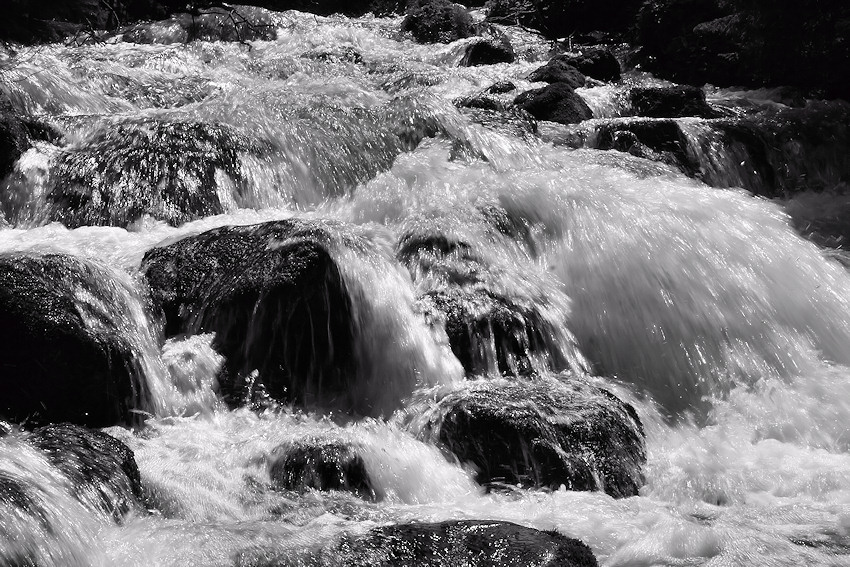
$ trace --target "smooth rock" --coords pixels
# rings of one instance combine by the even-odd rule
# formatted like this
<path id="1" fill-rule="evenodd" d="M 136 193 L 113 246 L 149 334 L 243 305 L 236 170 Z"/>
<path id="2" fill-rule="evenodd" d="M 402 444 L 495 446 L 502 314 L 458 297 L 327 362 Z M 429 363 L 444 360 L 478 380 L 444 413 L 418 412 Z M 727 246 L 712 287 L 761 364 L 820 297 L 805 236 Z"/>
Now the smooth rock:
<path id="1" fill-rule="evenodd" d="M 131 422 L 131 409 L 143 407 L 148 393 L 139 353 L 130 338 L 132 317 L 126 293 L 106 270 L 86 260 L 63 254 L 34 255 L 8 253 L 0 255 L 0 366 L 3 370 L 0 386 L 0 416 L 15 422 L 41 423 L 66 421 L 96 427 Z"/>
<path id="2" fill-rule="evenodd" d="M 581 97 L 567 83 L 553 83 L 543 88 L 527 91 L 517 96 L 513 103 L 528 112 L 538 120 L 544 120 L 566 124 L 578 123 L 593 117 L 592 111 Z"/>
<path id="3" fill-rule="evenodd" d="M 641 422 L 632 407 L 605 390 L 574 378 L 553 379 L 540 377 L 533 380 L 476 380 L 439 392 L 435 402 L 423 399 L 422 404 L 432 404 L 426 410 L 416 404 L 411 410 L 411 429 L 421 438 L 436 443 L 463 463 L 469 463 L 477 469 L 477 481 L 483 483 L 495 482 L 556 489 L 562 485 L 569 490 L 601 490 L 617 498 L 636 495 L 643 482 L 642 466 L 646 461 L 644 434 Z"/>
<path id="4" fill-rule="evenodd" d="M 133 452 L 123 443 L 107 434 L 68 423 L 45 426 L 34 431 L 26 437 L 26 441 L 44 452 L 48 460 L 71 481 L 72 494 L 85 505 L 101 510 L 119 520 L 138 504 L 142 491 L 139 473 Z"/>

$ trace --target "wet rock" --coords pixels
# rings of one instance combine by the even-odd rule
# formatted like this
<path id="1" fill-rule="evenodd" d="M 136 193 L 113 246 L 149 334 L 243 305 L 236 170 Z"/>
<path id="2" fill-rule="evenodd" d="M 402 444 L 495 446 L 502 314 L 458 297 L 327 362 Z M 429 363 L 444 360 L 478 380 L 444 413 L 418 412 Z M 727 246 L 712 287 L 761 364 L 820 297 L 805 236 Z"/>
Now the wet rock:
<path id="1" fill-rule="evenodd" d="M 406 17 L 402 23 L 402 31 L 411 33 L 416 40 L 421 43 L 448 43 L 474 35 L 475 31 L 471 16 L 463 5 L 453 3 L 448 0 L 416 0 L 411 6 Z"/>
<path id="2" fill-rule="evenodd" d="M 596 130 L 595 148 L 605 150 L 613 149 L 656 161 L 667 163 L 692 176 L 699 170 L 699 165 L 688 151 L 688 140 L 676 122 L 672 120 L 618 119 L 599 125 Z"/>
<path id="3" fill-rule="evenodd" d="M 27 442 L 44 452 L 49 462 L 63 473 L 71 482 L 72 495 L 85 505 L 101 510 L 119 520 L 128 512 L 135 507 L 141 496 L 141 483 L 138 468 L 132 451 L 123 443 L 105 433 L 66 423 L 40 427 L 26 437 Z"/>
<path id="4" fill-rule="evenodd" d="M 482 95 L 473 95 L 471 96 L 463 97 L 454 101 L 455 106 L 462 108 L 471 108 L 495 111 L 506 111 L 506 105 L 498 99 Z"/>
<path id="5" fill-rule="evenodd" d="M 574 66 L 560 59 L 554 58 L 531 73 L 527 78 L 530 82 L 540 82 L 553 83 L 564 82 L 574 89 L 585 86 L 586 81 L 586 77 Z"/>
<path id="6" fill-rule="evenodd" d="M 414 280 L 422 290 L 420 300 L 423 311 L 432 323 L 444 327 L 452 350 L 468 375 L 495 373 L 512 376 L 533 374 L 537 369 L 562 370 L 569 368 L 570 364 L 557 337 L 569 341 L 559 327 L 559 322 L 545 315 L 553 295 L 546 297 L 536 294 L 525 295 L 518 290 L 512 292 L 498 281 L 500 272 L 484 263 L 469 244 L 460 239 L 438 231 L 419 230 L 403 234 L 397 248 L 397 257 L 409 270 Z"/>
<path id="7" fill-rule="evenodd" d="M 367 500 L 374 501 L 377 497 L 363 460 L 356 446 L 337 439 L 312 438 L 286 443 L 276 448 L 273 452 L 269 473 L 273 486 L 278 489 L 302 492 L 311 489 L 322 491 L 335 490 L 349 492 Z"/>
<path id="8" fill-rule="evenodd" d="M 527 111 L 514 107 L 498 110 L 462 107 L 463 114 L 476 123 L 508 135 L 529 139 L 534 137 L 537 130 L 537 121 Z"/>
<path id="9" fill-rule="evenodd" d="M 527 91 L 516 97 L 515 104 L 539 120 L 544 120 L 566 124 L 578 123 L 593 117 L 592 112 L 582 98 L 566 83 L 554 83 L 543 88 Z"/>
<path id="10" fill-rule="evenodd" d="M 471 463 L 477 470 L 477 480 L 482 483 L 499 482 L 537 487 L 557 488 L 562 485 L 571 490 L 601 490 L 615 497 L 635 496 L 643 482 L 641 468 L 645 461 L 644 431 L 634 409 L 603 389 L 567 377 L 563 380 L 538 378 L 532 381 L 485 380 L 469 382 L 438 395 L 436 403 L 414 420 L 413 428 L 420 437 L 437 443 L 464 463 Z"/>
<path id="11" fill-rule="evenodd" d="M 639 116 L 659 118 L 671 118 L 691 116 L 709 118 L 717 117 L 717 113 L 707 104 L 704 91 L 700 87 L 686 86 L 673 86 L 669 87 L 638 87 L 630 90 L 629 96 L 634 113 Z"/>
<path id="12" fill-rule="evenodd" d="M 516 89 L 516 85 L 510 81 L 499 81 L 494 83 L 487 88 L 484 92 L 491 94 L 502 94 L 510 92 Z"/>
<path id="13" fill-rule="evenodd" d="M 24 152 L 32 146 L 33 141 L 40 140 L 54 141 L 60 137 L 53 129 L 33 118 L 20 115 L 13 107 L 10 101 L 0 93 L 0 181 L 12 171 L 16 162 Z"/>
<path id="14" fill-rule="evenodd" d="M 140 362 L 140 355 L 130 339 L 132 316 L 127 296 L 106 270 L 80 258 L 59 254 L 31 255 L 9 253 L 0 255 L 0 365 L 3 369 L 3 378 L 0 382 L 0 416 L 15 422 L 41 423 L 66 421 L 97 427 L 131 421 L 131 409 L 141 407 L 147 397 L 146 383 Z"/>
<path id="15" fill-rule="evenodd" d="M 0 509 L 4 512 L 3 516 L 9 518 L 19 514 L 23 514 L 35 520 L 36 524 L 46 530 L 51 530 L 51 524 L 48 518 L 48 513 L 42 501 L 28 489 L 27 483 L 4 471 L 0 471 Z M 36 564 L 32 558 L 24 558 L 19 556 L 15 558 L 19 562 L 11 564 L 25 566 Z M 4 555 L 0 555 L 1 558 L 5 559 Z"/>
<path id="16" fill-rule="evenodd" d="M 224 213 L 226 204 L 217 190 L 222 173 L 238 188 L 246 181 L 239 155 L 243 152 L 264 156 L 271 151 L 269 147 L 253 142 L 226 125 L 153 120 L 121 122 L 115 125 L 105 125 L 74 145 L 64 148 L 56 160 L 47 197 L 49 203 L 47 217 L 71 227 L 94 225 L 126 226 L 147 215 L 174 225 L 194 219 Z"/>
<path id="17" fill-rule="evenodd" d="M 353 567 L 375 567 L 404 566 L 443 567 L 450 565 L 477 567 L 504 565 L 521 565 L 525 567 L 597 567 L 597 561 L 589 547 L 580 541 L 566 537 L 554 531 L 545 532 L 504 521 L 451 520 L 437 523 L 411 523 L 377 527 L 364 534 L 346 534 L 335 544 L 311 553 L 306 557 L 293 556 L 291 552 L 285 557 L 278 552 L 247 551 L 240 554 L 235 562 L 238 567 L 268 567 L 284 565 L 307 564 L 319 567 L 345 565 Z"/>
<path id="18" fill-rule="evenodd" d="M 558 351 L 547 338 L 553 335 L 551 323 L 544 318 L 535 305 L 517 298 L 510 298 L 491 290 L 476 288 L 457 288 L 426 293 L 424 297 L 431 311 L 439 312 L 445 319 L 444 325 L 454 354 L 459 359 L 468 375 L 496 372 L 505 375 L 529 375 L 534 371 L 531 359 L 537 356 L 550 356 Z M 567 366 L 566 360 L 555 359 L 553 365 L 562 368 Z M 497 365 L 491 368 L 494 361 Z"/>
<path id="19" fill-rule="evenodd" d="M 585 75 L 601 81 L 610 82 L 620 81 L 621 76 L 621 72 L 619 63 L 611 51 L 605 48 L 599 47 L 586 47 L 575 53 L 568 53 L 560 55 L 554 58 L 549 62 L 558 61 L 573 66 Z"/>
<path id="20" fill-rule="evenodd" d="M 467 44 L 459 66 L 471 66 L 488 65 L 500 63 L 510 63 L 514 61 L 516 57 L 512 46 L 508 38 L 503 34 L 499 34 L 492 36 L 478 39 Z"/>
<path id="21" fill-rule="evenodd" d="M 164 313 L 166 336 L 216 332 L 214 346 L 226 359 L 219 381 L 222 392 L 231 403 L 237 405 L 249 400 L 260 384 L 274 400 L 366 412 L 370 410 L 350 385 L 354 365 L 351 302 L 339 269 L 330 253 L 331 237 L 320 225 L 288 219 L 248 226 L 228 226 L 208 231 L 150 251 L 144 257 L 141 269 L 148 281 L 155 306 Z"/>

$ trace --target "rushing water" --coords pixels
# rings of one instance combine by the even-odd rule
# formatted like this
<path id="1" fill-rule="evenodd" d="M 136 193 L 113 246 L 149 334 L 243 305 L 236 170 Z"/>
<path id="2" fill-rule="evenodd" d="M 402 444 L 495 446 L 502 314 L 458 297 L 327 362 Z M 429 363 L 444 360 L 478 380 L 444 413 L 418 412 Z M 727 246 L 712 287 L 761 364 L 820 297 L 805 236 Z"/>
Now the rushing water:
<path id="1" fill-rule="evenodd" d="M 5 182 L 3 210 L 11 226 L 0 231 L 0 251 L 61 251 L 93 259 L 111 273 L 132 307 L 126 323 L 143 358 L 152 398 L 145 428 L 107 430 L 135 450 L 150 512 L 128 516 L 120 526 L 66 496 L 58 473 L 14 434 L 0 441 L 0 473 L 32 486 L 57 531 L 5 510 L 0 517 L 0 561 L 11 562 L 16 549 L 30 549 L 39 566 L 126 565 L 233 565 L 245 550 L 276 548 L 297 557 L 343 531 L 359 532 L 381 523 L 455 518 L 504 519 L 586 541 L 603 565 L 850 565 L 850 279 L 844 267 L 792 229 L 788 212 L 800 219 L 832 206 L 829 194 L 805 194 L 786 205 L 689 179 L 670 167 L 623 153 L 559 147 L 505 128 L 485 128 L 457 110 L 451 101 L 507 79 L 526 89 L 525 75 L 548 53 L 548 44 L 522 31 L 508 29 L 521 56 L 517 63 L 457 68 L 466 41 L 422 47 L 396 34 L 400 20 L 327 18 L 291 12 L 276 16 L 280 37 L 272 42 L 141 45 L 120 42 L 74 47 L 56 45 L 26 49 L 0 62 L 0 87 L 19 109 L 41 116 L 64 135 L 62 143 L 39 142 L 20 159 Z M 370 360 L 363 387 L 393 386 L 382 393 L 383 417 L 402 407 L 414 388 L 463 380 L 463 370 L 448 348 L 446 336 L 427 325 L 415 297 L 442 284 L 433 277 L 412 278 L 394 259 L 394 243 L 413 228 L 433 227 L 468 244 L 489 267 L 481 277 L 490 288 L 539 306 L 552 330 L 548 353 L 533 362 L 538 368 L 586 373 L 634 405 L 647 429 L 646 483 L 639 496 L 616 500 L 602 493 L 558 491 L 484 492 L 462 468 L 386 419 L 352 421 L 292 411 L 228 410 L 215 394 L 215 375 L 222 362 L 206 334 L 160 343 L 142 305 L 138 270 L 143 254 L 154 246 L 214 227 L 293 217 L 313 219 L 364 244 L 357 252 L 340 251 L 335 258 L 353 292 L 359 357 Z M 370 503 L 344 493 L 291 493 L 272 490 L 267 466 L 283 442 L 317 437 L 357 443 L 380 499 Z M 144 201 L 143 215 L 119 204 L 72 213 L 51 195 L 77 184 L 118 191 L 128 203 Z M 623 86 L 578 89 L 600 118 L 628 115 Z M 151 197 L 164 182 L 187 196 L 214 185 L 217 200 L 192 219 L 171 201 Z M 713 153 L 703 160 L 720 187 L 744 184 L 741 172 L 728 170 L 739 156 Z M 515 239 L 492 230 L 485 211 L 499 206 L 528 230 Z M 739 106 L 748 94 L 718 92 L 711 101 Z M 686 134 L 699 137 L 700 121 L 684 122 Z M 635 73 L 625 81 L 646 84 L 655 79 Z"/>

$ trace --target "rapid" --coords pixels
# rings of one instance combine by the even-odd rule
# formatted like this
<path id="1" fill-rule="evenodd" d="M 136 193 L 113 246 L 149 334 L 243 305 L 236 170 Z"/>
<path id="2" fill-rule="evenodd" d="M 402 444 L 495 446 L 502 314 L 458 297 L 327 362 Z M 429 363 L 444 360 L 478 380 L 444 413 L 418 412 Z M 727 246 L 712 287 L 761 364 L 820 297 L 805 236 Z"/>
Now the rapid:
<path id="1" fill-rule="evenodd" d="M 526 75 L 545 61 L 551 45 L 525 30 L 506 27 L 518 54 L 517 63 L 458 67 L 467 39 L 444 45 L 419 45 L 396 33 L 401 19 L 324 17 L 288 11 L 273 14 L 278 40 L 147 45 L 116 41 L 80 46 L 51 45 L 25 48 L 0 60 L 0 88 L 18 109 L 42 117 L 61 133 L 65 143 L 39 141 L 20 158 L 3 186 L 0 252 L 62 252 L 93 260 L 130 307 L 116 316 L 140 354 L 148 393 L 136 427 L 105 429 L 135 451 L 148 510 L 132 513 L 116 526 L 111 517 L 67 496 L 62 476 L 14 432 L 0 439 L 0 476 L 31 486 L 54 530 L 11 509 L 0 511 L 0 564 L 13 565 L 22 548 L 42 566 L 251 566 L 253 554 L 270 550 L 296 565 L 311 565 L 311 551 L 343 532 L 364 532 L 378 524 L 455 519 L 506 520 L 580 539 L 605 566 L 850 565 L 850 278 L 838 252 L 802 237 L 799 219 L 845 205 L 836 191 L 835 161 L 823 166 L 818 193 L 804 191 L 789 201 L 755 196 L 746 189 L 748 171 L 709 143 L 695 144 L 708 173 L 698 181 L 670 166 L 625 153 L 557 143 L 593 126 L 548 126 L 544 136 L 481 123 L 451 103 L 505 79 L 530 89 Z M 540 373 L 570 371 L 632 403 L 646 431 L 645 483 L 638 496 L 616 499 L 602 492 L 481 488 L 470 470 L 409 433 L 399 416 L 418 389 L 442 387 L 465 379 L 443 329 L 428 323 L 421 294 L 445 285 L 438 269 L 415 278 L 396 260 L 395 243 L 410 231 L 438 231 L 466 244 L 481 261 L 481 284 L 538 308 L 546 327 L 546 346 L 534 352 L 530 364 Z M 263 404 L 230 410 L 217 391 L 216 375 L 223 362 L 208 333 L 165 340 L 149 314 L 139 266 L 148 249 L 214 228 L 304 218 L 351 245 L 331 249 L 353 299 L 356 353 L 363 362 L 355 387 L 377 400 L 372 416 Z M 278 446 L 305 438 L 335 439 L 358 446 L 377 497 L 369 501 L 344 492 L 274 490 L 268 469 Z M 626 112 L 620 85 L 578 88 L 599 120 L 618 120 Z M 767 104 L 758 92 L 716 92 L 708 99 L 715 105 Z M 73 195 L 78 184 L 94 188 L 86 206 L 75 208 L 55 195 Z M 215 197 L 192 216 L 183 205 L 213 187 Z M 492 231 L 493 210 L 504 211 L 516 230 Z M 624 77 L 625 85 L 654 83 L 655 78 L 635 70 Z M 704 141 L 700 119 L 689 119 L 685 133 Z M 488 373 L 499 373 L 495 352 L 481 350 Z M 90 309 L 109 309 L 81 293 L 78 302 Z M 800 159 L 823 157 L 801 149 Z"/>

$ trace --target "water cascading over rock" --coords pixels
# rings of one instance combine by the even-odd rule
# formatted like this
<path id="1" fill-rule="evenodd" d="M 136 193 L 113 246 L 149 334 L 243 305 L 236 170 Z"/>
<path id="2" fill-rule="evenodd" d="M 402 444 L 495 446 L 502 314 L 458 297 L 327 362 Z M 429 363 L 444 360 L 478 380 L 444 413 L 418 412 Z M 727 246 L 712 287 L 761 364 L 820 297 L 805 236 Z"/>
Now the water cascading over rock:
<path id="1" fill-rule="evenodd" d="M 132 421 L 134 409 L 148 409 L 152 404 L 142 345 L 137 340 L 131 293 L 115 279 L 107 269 L 87 260 L 60 254 L 6 254 L 0 255 L 0 364 L 4 370 L 0 379 L 0 413 L 8 420 L 36 423 L 68 421 L 93 426 L 104 426 Z"/>
<path id="2" fill-rule="evenodd" d="M 294 219 L 241 227 L 221 227 L 147 252 L 141 266 L 151 288 L 155 305 L 163 312 L 166 334 L 216 332 L 214 345 L 226 358 L 219 382 L 223 394 L 235 405 L 267 392 L 275 400 L 328 409 L 342 409 L 363 414 L 379 414 L 390 410 L 420 382 L 452 380 L 431 368 L 435 362 L 418 353 L 408 360 L 401 360 L 403 350 L 417 344 L 415 337 L 393 349 L 370 345 L 378 324 L 388 326 L 384 332 L 405 334 L 418 332 L 410 305 L 382 306 L 376 300 L 392 300 L 367 294 L 358 280 L 345 272 L 344 254 L 364 256 L 363 268 L 377 261 L 380 276 L 391 282 L 400 275 L 363 239 L 337 223 L 313 223 Z M 372 320 L 386 308 L 400 310 L 388 320 Z"/>

